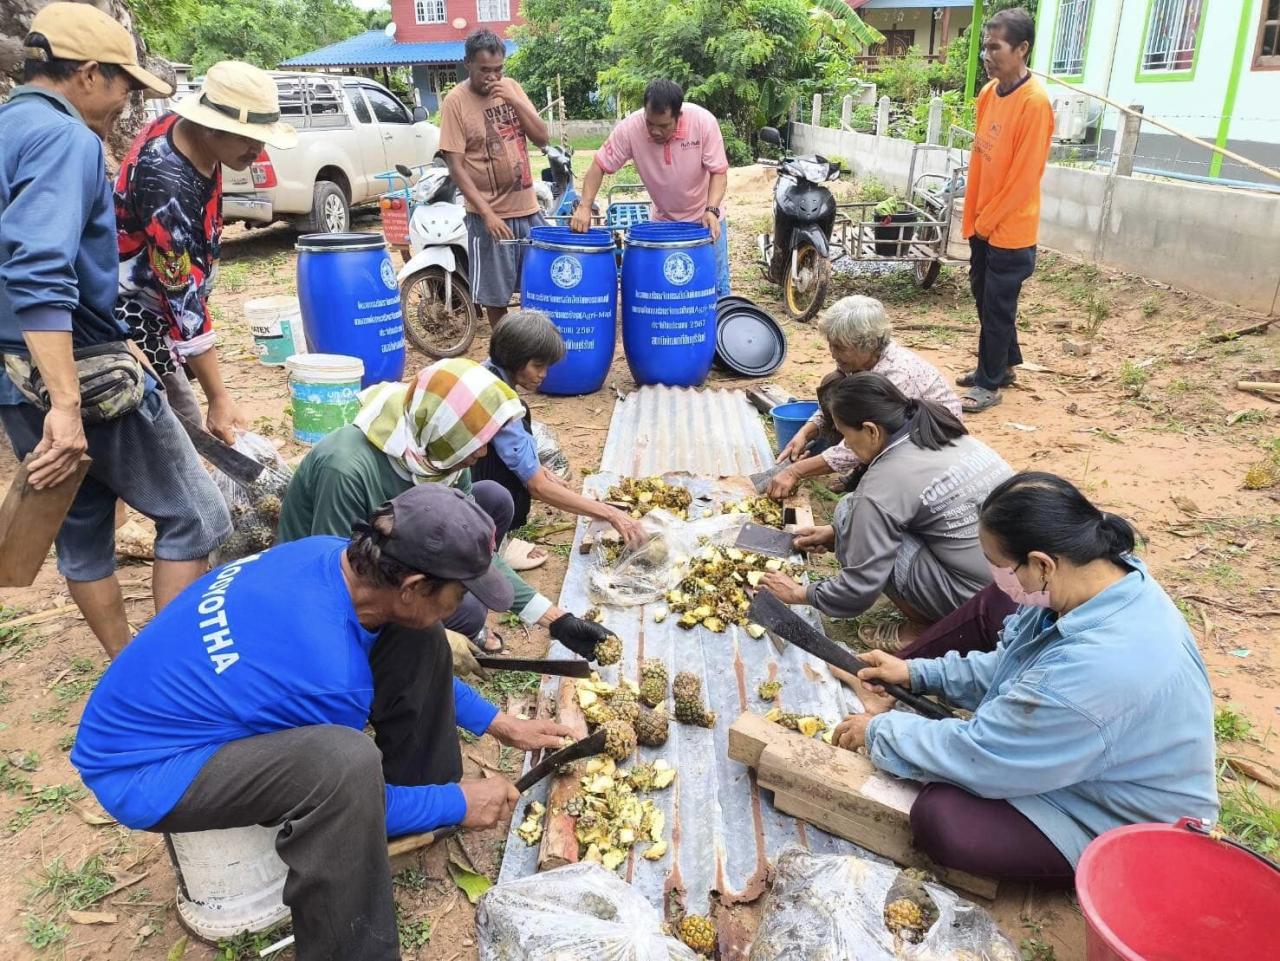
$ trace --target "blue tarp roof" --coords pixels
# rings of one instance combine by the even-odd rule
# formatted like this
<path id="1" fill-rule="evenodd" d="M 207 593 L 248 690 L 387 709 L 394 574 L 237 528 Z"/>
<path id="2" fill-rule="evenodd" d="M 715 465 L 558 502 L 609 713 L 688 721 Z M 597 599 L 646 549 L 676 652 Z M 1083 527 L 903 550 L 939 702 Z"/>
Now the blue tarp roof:
<path id="1" fill-rule="evenodd" d="M 381 30 L 372 30 L 347 39 L 284 61 L 280 67 L 336 67 L 395 66 L 419 64 L 443 64 L 462 62 L 464 53 L 464 43 L 460 41 L 397 43 Z M 516 50 L 516 44 L 510 40 L 505 40 L 508 55 Z"/>

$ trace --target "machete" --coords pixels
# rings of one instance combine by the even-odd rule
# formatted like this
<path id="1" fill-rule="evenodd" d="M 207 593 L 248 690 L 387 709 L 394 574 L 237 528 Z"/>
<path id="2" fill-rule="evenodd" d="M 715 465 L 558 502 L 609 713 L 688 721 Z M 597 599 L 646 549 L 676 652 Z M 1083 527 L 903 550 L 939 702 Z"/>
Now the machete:
<path id="1" fill-rule="evenodd" d="M 589 661 L 574 659 L 529 659 L 493 656 L 476 656 L 476 660 L 478 664 L 487 669 L 534 672 L 539 674 L 578 678 L 586 678 L 590 676 L 592 669 Z"/>
<path id="2" fill-rule="evenodd" d="M 197 452 L 216 468 L 236 482 L 245 487 L 252 485 L 259 477 L 265 469 L 265 465 L 237 451 L 182 415 L 175 412 L 176 416 L 192 442 Z"/>
<path id="3" fill-rule="evenodd" d="M 852 674 L 869 665 L 846 648 L 835 643 L 805 621 L 772 593 L 761 589 L 754 596 L 748 613 L 751 620 L 821 660 Z M 932 719 L 949 719 L 957 717 L 952 711 L 926 698 L 912 693 L 900 685 L 880 681 L 876 683 L 897 700 L 921 714 Z"/>

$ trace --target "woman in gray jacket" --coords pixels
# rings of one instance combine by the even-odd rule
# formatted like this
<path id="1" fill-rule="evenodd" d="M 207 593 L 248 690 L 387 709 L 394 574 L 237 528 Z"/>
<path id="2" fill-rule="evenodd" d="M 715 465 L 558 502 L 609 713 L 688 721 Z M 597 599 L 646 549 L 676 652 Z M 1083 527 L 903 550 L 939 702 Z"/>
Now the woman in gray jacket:
<path id="1" fill-rule="evenodd" d="M 866 611 L 884 592 L 911 621 L 927 626 L 948 615 L 992 580 L 977 537 L 979 508 L 991 490 L 1013 474 L 1011 468 L 995 451 L 971 436 L 956 416 L 934 402 L 908 398 L 883 375 L 866 372 L 849 376 L 832 391 L 830 402 L 835 425 L 847 445 L 868 467 L 857 489 L 840 500 L 832 525 L 804 529 L 796 535 L 796 547 L 809 550 L 834 548 L 843 570 L 835 577 L 804 586 L 784 575 L 767 575 L 761 584 L 789 604 L 808 603 L 831 617 L 852 618 Z"/>

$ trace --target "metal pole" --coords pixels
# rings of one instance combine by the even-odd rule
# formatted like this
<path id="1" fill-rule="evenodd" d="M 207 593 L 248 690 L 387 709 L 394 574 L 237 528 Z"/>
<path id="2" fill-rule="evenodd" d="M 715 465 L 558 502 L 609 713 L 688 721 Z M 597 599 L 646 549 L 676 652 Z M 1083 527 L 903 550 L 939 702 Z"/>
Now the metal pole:
<path id="1" fill-rule="evenodd" d="M 975 0 L 973 8 L 973 18 L 970 26 L 969 55 L 966 76 L 965 97 L 966 101 L 972 100 L 976 92 L 976 84 L 981 44 L 982 24 L 984 4 L 982 0 Z"/>

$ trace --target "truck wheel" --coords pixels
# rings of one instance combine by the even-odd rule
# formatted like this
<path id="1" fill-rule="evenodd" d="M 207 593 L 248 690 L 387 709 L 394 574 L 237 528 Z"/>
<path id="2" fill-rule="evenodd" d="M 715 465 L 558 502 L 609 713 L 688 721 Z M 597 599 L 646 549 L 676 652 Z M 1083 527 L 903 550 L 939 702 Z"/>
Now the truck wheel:
<path id="1" fill-rule="evenodd" d="M 328 181 L 318 181 L 313 188 L 313 199 L 311 211 L 306 221 L 307 232 L 320 233 L 343 233 L 350 229 L 350 211 L 346 196 L 340 186 Z"/>

